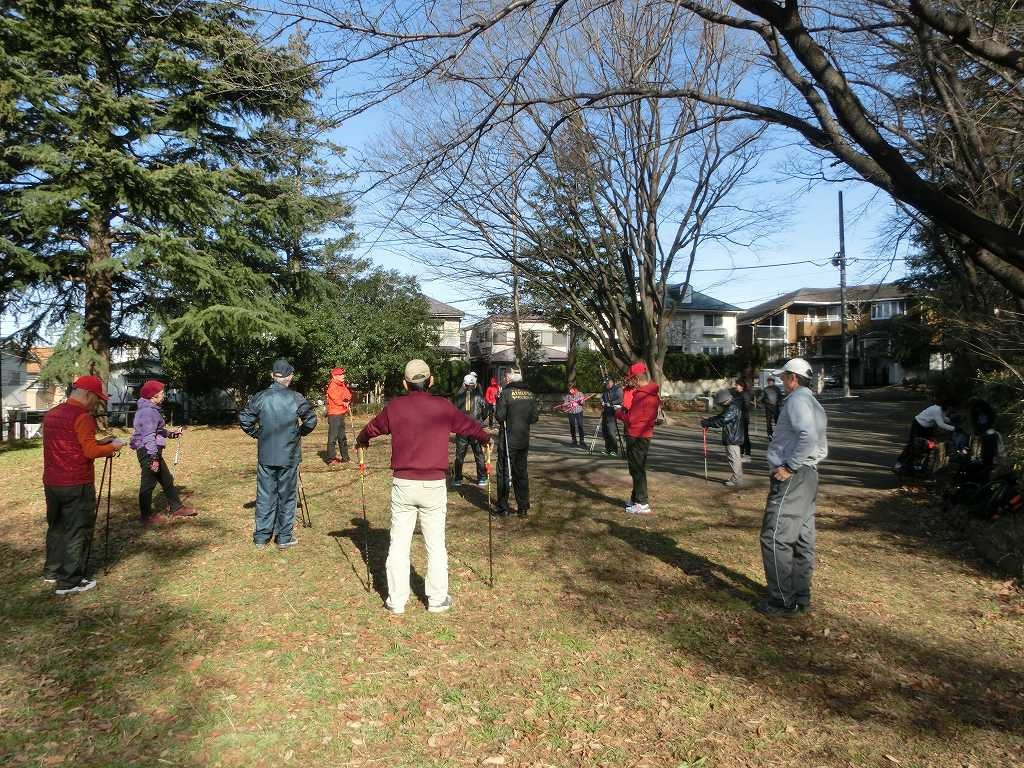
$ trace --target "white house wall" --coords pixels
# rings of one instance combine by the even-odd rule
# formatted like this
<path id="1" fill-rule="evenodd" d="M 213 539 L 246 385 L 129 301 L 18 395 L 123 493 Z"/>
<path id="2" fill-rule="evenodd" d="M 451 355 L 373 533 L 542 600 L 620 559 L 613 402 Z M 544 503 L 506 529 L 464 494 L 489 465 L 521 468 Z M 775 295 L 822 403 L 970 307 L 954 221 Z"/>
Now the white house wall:
<path id="1" fill-rule="evenodd" d="M 684 352 L 692 354 L 701 354 L 705 346 L 721 346 L 723 354 L 732 354 L 736 348 L 737 316 L 733 314 L 726 314 L 711 312 L 676 313 L 667 330 L 668 344 L 674 347 L 682 347 Z M 703 323 L 705 314 L 722 315 L 723 325 L 711 328 L 705 328 Z"/>

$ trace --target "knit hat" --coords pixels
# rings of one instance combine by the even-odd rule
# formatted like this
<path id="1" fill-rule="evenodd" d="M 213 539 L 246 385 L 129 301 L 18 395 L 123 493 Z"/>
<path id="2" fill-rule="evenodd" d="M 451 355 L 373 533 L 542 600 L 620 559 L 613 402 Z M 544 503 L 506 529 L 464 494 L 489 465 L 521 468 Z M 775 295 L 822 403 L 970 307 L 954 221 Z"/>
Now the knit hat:
<path id="1" fill-rule="evenodd" d="M 431 373 L 428 365 L 422 359 L 414 359 L 409 361 L 405 367 L 404 374 L 404 379 L 410 383 L 419 383 L 426 382 L 430 377 Z"/>
<path id="2" fill-rule="evenodd" d="M 634 376 L 645 375 L 649 372 L 645 362 L 639 361 L 631 364 L 628 370 L 628 375 L 632 377 Z"/>
<path id="3" fill-rule="evenodd" d="M 344 368 L 337 367 L 332 369 L 331 374 L 332 376 L 339 375 L 345 375 L 346 372 Z"/>
<path id="4" fill-rule="evenodd" d="M 165 384 L 157 380 L 149 380 L 144 382 L 140 390 L 140 397 L 146 399 L 150 399 L 165 389 Z"/>
<path id="5" fill-rule="evenodd" d="M 107 401 L 109 396 L 105 391 L 101 380 L 95 376 L 81 376 L 76 379 L 72 385 L 74 389 L 78 389 L 88 391 L 96 395 L 103 401 Z"/>
<path id="6" fill-rule="evenodd" d="M 715 404 L 720 406 L 729 404 L 733 399 L 733 394 L 727 389 L 723 388 L 718 390 L 714 396 Z"/>

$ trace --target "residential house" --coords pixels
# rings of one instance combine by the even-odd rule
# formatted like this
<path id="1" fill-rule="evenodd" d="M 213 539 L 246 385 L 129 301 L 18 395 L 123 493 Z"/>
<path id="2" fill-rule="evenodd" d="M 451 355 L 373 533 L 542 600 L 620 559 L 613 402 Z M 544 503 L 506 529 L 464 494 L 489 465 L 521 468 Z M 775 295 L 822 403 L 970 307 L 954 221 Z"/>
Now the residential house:
<path id="1" fill-rule="evenodd" d="M 53 347 L 31 347 L 27 354 L 9 346 L 0 350 L 0 399 L 4 416 L 9 410 L 22 411 L 42 411 L 47 410 L 54 405 L 58 398 L 58 394 L 54 386 L 45 386 L 39 382 L 39 375 L 43 366 L 53 352 Z"/>
<path id="2" fill-rule="evenodd" d="M 514 325 L 512 315 L 490 315 L 475 324 L 463 329 L 464 346 L 472 363 L 481 363 L 500 379 L 506 369 L 514 365 Z M 520 334 L 525 339 L 528 334 L 535 334 L 540 344 L 538 357 L 541 362 L 564 362 L 568 359 L 569 341 L 567 334 L 558 331 L 542 317 L 533 315 L 521 315 L 520 320 Z"/>
<path id="3" fill-rule="evenodd" d="M 841 305 L 839 288 L 801 288 L 746 310 L 739 318 L 737 337 L 739 345 L 757 344 L 767 348 L 769 361 L 778 362 L 790 356 L 803 356 L 816 368 L 822 368 L 833 375 L 840 372 L 843 353 L 841 341 Z M 857 386 L 876 386 L 902 382 L 907 373 L 892 356 L 891 320 L 911 310 L 911 294 L 896 284 L 852 285 L 847 288 L 848 347 L 850 362 L 850 383 Z"/>
<path id="4" fill-rule="evenodd" d="M 462 335 L 461 323 L 465 313 L 458 309 L 430 297 L 425 297 L 430 305 L 430 315 L 432 324 L 437 328 L 440 338 L 437 350 L 440 354 L 448 358 L 465 357 L 466 353 L 462 343 Z"/>
<path id="5" fill-rule="evenodd" d="M 684 293 L 682 284 L 667 286 L 667 301 L 673 314 L 666 331 L 668 338 L 668 351 L 694 354 L 723 355 L 733 354 L 737 345 L 737 318 L 743 313 L 742 309 L 694 290 L 688 285 Z"/>

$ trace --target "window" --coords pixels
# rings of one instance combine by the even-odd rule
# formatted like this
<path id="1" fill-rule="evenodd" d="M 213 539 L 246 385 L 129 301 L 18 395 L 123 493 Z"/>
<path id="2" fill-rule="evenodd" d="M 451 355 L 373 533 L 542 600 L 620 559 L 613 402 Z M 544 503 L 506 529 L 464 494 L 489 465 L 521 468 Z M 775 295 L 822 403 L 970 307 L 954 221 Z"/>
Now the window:
<path id="1" fill-rule="evenodd" d="M 507 331 L 502 329 L 503 330 L 492 330 L 492 344 L 510 344 L 509 338 L 511 334 Z"/>
<path id="2" fill-rule="evenodd" d="M 704 327 L 720 327 L 724 324 L 722 315 L 712 314 L 705 314 L 703 322 Z"/>
<path id="3" fill-rule="evenodd" d="M 682 353 L 684 350 L 683 346 L 679 345 L 668 345 L 667 349 L 667 353 Z"/>
<path id="4" fill-rule="evenodd" d="M 871 320 L 886 320 L 906 313 L 906 301 L 902 299 L 897 300 L 889 300 L 874 302 L 871 306 Z"/>
<path id="5" fill-rule="evenodd" d="M 561 348 L 566 347 L 568 342 L 566 334 L 556 332 L 552 334 L 551 346 L 557 348 Z"/>
<path id="6" fill-rule="evenodd" d="M 809 322 L 833 322 L 841 320 L 841 309 L 840 305 L 825 305 L 827 306 L 808 307 L 806 317 Z"/>
<path id="7" fill-rule="evenodd" d="M 704 355 L 713 356 L 721 356 L 725 353 L 723 347 L 719 346 L 705 346 L 701 349 Z"/>

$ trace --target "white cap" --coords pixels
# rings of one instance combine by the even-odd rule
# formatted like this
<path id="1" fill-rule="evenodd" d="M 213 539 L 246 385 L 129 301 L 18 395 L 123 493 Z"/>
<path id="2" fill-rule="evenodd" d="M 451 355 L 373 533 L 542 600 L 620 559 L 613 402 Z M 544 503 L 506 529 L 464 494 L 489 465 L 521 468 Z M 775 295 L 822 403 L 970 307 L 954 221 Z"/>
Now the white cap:
<path id="1" fill-rule="evenodd" d="M 477 382 L 477 377 L 475 372 L 472 372 L 464 376 L 464 385 L 475 385 Z"/>
<path id="2" fill-rule="evenodd" d="M 813 372 L 811 365 L 807 361 L 802 358 L 793 358 L 786 363 L 781 370 L 784 372 L 793 373 L 808 379 L 812 378 Z"/>

